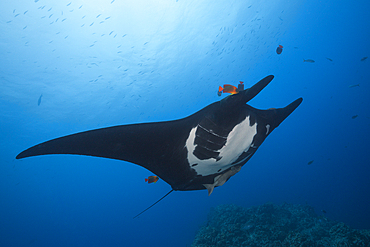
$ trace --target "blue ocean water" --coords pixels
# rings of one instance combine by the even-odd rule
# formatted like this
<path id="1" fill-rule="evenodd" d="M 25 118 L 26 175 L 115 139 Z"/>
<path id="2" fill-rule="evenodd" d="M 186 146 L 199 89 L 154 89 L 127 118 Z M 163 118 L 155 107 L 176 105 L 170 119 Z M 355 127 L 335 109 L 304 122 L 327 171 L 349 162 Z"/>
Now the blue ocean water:
<path id="1" fill-rule="evenodd" d="M 162 0 L 107 0 L 95 1 L 73 0 L 15 0 L 0 2 L 0 130 L 0 246 L 190 246 L 197 230 L 205 221 L 211 207 L 231 203 L 248 207 L 270 202 L 308 204 L 314 206 L 318 213 L 325 209 L 327 218 L 343 222 L 356 229 L 370 229 L 370 169 L 368 152 L 370 132 L 369 95 L 370 57 L 368 1 L 306 1 L 230 0 L 226 1 Z M 52 155 L 16 160 L 15 156 L 26 148 L 50 139 L 86 130 L 117 125 L 177 119 L 187 116 L 220 99 L 217 95 L 218 86 L 243 81 L 247 88 L 271 73 L 276 78 L 249 104 L 257 108 L 283 107 L 301 96 L 305 101 L 268 138 L 242 170 L 209 196 L 206 191 L 174 192 L 138 218 L 133 217 L 172 189 L 163 181 L 148 185 L 143 179 L 153 174 L 141 167 L 125 162 L 100 158 L 66 155 Z M 275 51 L 278 44 L 283 46 L 283 54 L 277 55 Z M 302 61 L 311 58 L 314 63 Z"/>

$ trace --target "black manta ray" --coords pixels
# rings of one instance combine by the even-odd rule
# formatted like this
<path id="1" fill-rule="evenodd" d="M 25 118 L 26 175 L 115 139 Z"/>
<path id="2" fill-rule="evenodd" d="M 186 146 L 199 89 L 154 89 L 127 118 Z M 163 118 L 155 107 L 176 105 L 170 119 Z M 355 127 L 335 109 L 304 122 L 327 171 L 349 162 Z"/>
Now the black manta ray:
<path id="1" fill-rule="evenodd" d="M 221 186 L 232 176 L 239 172 L 241 168 L 253 155 L 268 135 L 301 104 L 302 98 L 296 100 L 284 108 L 263 110 L 256 109 L 246 104 L 260 92 L 274 78 L 271 74 L 260 81 L 250 88 L 216 102 L 187 117 L 173 121 L 155 122 L 115 126 L 82 132 L 50 140 L 34 146 L 17 155 L 17 159 L 33 156 L 52 154 L 71 154 L 101 157 L 127 161 L 141 166 L 151 171 L 170 185 L 172 189 L 167 195 L 174 190 L 186 191 L 207 189 L 210 195 L 215 187 Z"/>

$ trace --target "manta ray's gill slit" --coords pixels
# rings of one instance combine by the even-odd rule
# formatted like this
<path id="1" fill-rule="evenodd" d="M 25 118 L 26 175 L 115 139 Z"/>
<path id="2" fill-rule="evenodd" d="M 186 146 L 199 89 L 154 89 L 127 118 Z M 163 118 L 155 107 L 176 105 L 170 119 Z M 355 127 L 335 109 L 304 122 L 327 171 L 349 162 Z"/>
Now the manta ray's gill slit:
<path id="1" fill-rule="evenodd" d="M 227 140 L 227 138 L 221 137 L 212 133 L 201 127 L 199 129 L 197 126 L 195 134 L 194 144 L 197 145 L 205 147 L 210 150 L 214 151 L 219 150 L 224 146 Z"/>
<path id="2" fill-rule="evenodd" d="M 227 139 L 227 136 L 225 137 L 217 134 L 212 130 L 211 129 L 209 130 L 205 128 L 199 124 L 198 123 L 198 127 L 199 127 L 205 131 L 211 134 L 212 135 L 214 135 L 221 138 L 226 139 Z"/>
<path id="3" fill-rule="evenodd" d="M 193 150 L 193 155 L 197 157 L 200 160 L 207 160 L 213 158 L 217 160 L 217 159 L 219 156 L 219 152 L 216 152 L 212 150 L 207 149 L 201 146 L 197 145 L 194 151 Z"/>

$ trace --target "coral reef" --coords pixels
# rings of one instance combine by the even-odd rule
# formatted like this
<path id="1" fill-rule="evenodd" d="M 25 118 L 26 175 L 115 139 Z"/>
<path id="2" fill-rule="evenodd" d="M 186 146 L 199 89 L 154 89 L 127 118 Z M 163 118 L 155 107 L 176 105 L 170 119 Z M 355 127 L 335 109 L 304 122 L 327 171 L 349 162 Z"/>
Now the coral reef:
<path id="1" fill-rule="evenodd" d="M 286 203 L 278 205 L 268 203 L 257 207 L 245 208 L 234 205 L 221 205 L 211 210 L 206 225 L 202 226 L 198 232 L 191 247 L 223 247 L 227 246 L 238 247 L 273 247 L 285 246 L 296 247 L 319 247 L 334 246 L 338 247 L 353 246 L 370 246 L 370 230 L 355 230 L 350 228 L 343 223 L 332 221 L 323 216 L 318 216 L 314 211 L 313 207 L 306 205 L 295 205 Z"/>

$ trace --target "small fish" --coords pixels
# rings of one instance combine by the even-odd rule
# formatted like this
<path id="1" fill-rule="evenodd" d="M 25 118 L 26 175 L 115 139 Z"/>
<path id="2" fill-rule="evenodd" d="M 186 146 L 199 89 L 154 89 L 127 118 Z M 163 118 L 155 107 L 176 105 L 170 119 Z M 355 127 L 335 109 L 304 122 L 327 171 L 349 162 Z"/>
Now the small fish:
<path id="1" fill-rule="evenodd" d="M 314 63 L 315 61 L 311 59 L 303 59 L 303 62 Z"/>
<path id="2" fill-rule="evenodd" d="M 244 84 L 243 83 L 245 82 L 239 81 L 240 84 L 238 84 L 238 90 L 239 92 L 244 90 Z"/>
<path id="3" fill-rule="evenodd" d="M 44 95 L 41 94 L 38 100 L 38 106 L 40 106 L 42 97 Z"/>
<path id="4" fill-rule="evenodd" d="M 322 210 L 322 213 L 324 214 L 328 213 L 324 210 Z"/>
<path id="5" fill-rule="evenodd" d="M 350 85 L 349 88 L 359 87 L 361 85 L 359 84 L 353 84 L 355 85 Z"/>
<path id="6" fill-rule="evenodd" d="M 313 160 L 312 160 L 307 163 L 309 165 L 310 165 L 315 161 Z"/>
<path id="7" fill-rule="evenodd" d="M 330 58 L 326 57 L 326 59 L 332 62 L 333 60 Z"/>
<path id="8" fill-rule="evenodd" d="M 365 57 L 361 58 L 360 62 L 361 61 L 364 61 L 369 57 Z"/>
<path id="9" fill-rule="evenodd" d="M 224 84 L 223 87 L 219 86 L 218 96 L 221 96 L 222 92 L 227 93 L 236 94 L 240 91 L 244 90 L 244 85 L 242 81 L 240 81 L 240 85 L 239 83 L 238 88 L 232 85 L 228 84 Z"/>
<path id="10" fill-rule="evenodd" d="M 276 48 L 276 52 L 278 55 L 282 53 L 283 46 L 281 45 L 280 45 Z"/>
<path id="11" fill-rule="evenodd" d="M 221 92 L 235 94 L 239 93 L 238 92 L 238 91 L 237 87 L 234 86 L 229 84 L 224 84 L 223 87 L 219 86 L 219 95 L 221 95 Z"/>
<path id="12" fill-rule="evenodd" d="M 66 6 L 70 6 L 72 2 L 71 2 L 66 5 Z"/>
<path id="13" fill-rule="evenodd" d="M 350 118 L 354 119 L 358 117 L 358 116 L 359 115 L 355 115 Z"/>
<path id="14" fill-rule="evenodd" d="M 158 176 L 150 176 L 147 178 L 145 178 L 145 182 L 151 183 L 155 183 L 159 180 Z"/>

